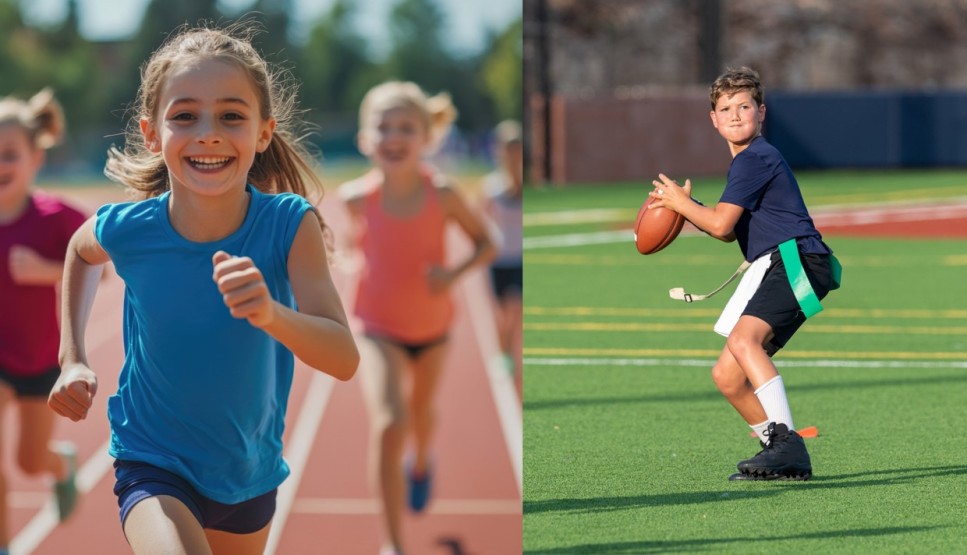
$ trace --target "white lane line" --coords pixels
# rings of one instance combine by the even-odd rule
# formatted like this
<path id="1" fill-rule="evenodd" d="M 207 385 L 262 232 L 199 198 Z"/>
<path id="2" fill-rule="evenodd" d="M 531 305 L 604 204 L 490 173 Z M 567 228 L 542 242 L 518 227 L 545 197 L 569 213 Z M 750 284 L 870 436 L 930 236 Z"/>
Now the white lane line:
<path id="1" fill-rule="evenodd" d="M 521 407 L 511 375 L 502 364 L 497 364 L 500 351 L 495 324 L 496 320 L 488 294 L 489 289 L 485 281 L 487 274 L 481 270 L 465 276 L 460 285 L 461 291 L 466 301 L 472 325 L 488 374 L 493 397 L 518 487 L 518 492 L 522 494 L 522 475 L 523 443 Z"/>
<path id="2" fill-rule="evenodd" d="M 711 366 L 715 363 L 714 359 L 629 358 L 580 358 L 526 357 L 523 361 L 525 365 L 536 366 L 600 366 L 604 365 L 619 366 L 671 366 L 706 367 Z M 967 361 L 865 360 L 819 359 L 821 360 L 774 360 L 775 365 L 779 367 L 862 368 L 967 368 Z"/>
<path id="3" fill-rule="evenodd" d="M 476 515 L 480 516 L 521 515 L 522 505 L 520 499 L 434 499 L 432 504 L 427 508 L 427 514 L 450 516 L 455 515 Z M 377 515 L 382 514 L 382 505 L 379 499 L 373 498 L 320 498 L 300 497 L 295 502 L 291 512 L 303 514 L 330 515 Z"/>
<path id="4" fill-rule="evenodd" d="M 10 542 L 10 552 L 19 555 L 28 555 L 34 551 L 59 524 L 58 515 L 55 502 L 52 495 L 48 495 L 47 501 L 39 511 Z M 108 453 L 110 440 L 99 447 L 87 462 L 82 465 L 77 474 L 76 480 L 79 497 L 87 493 L 112 469 L 114 460 Z"/>
<path id="5" fill-rule="evenodd" d="M 265 550 L 265 555 L 275 555 L 286 521 L 292 509 L 293 503 L 313 444 L 333 387 L 334 379 L 320 372 L 303 366 L 300 370 L 313 372 L 310 382 L 284 456 L 290 468 L 290 475 L 279 488 L 277 499 L 277 508 Z"/>

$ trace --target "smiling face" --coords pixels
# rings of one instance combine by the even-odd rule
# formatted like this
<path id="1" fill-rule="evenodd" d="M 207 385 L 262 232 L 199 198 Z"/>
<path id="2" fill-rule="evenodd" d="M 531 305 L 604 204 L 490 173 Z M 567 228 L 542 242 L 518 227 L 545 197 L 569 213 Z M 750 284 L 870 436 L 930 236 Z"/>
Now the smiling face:
<path id="1" fill-rule="evenodd" d="M 754 99 L 751 91 L 745 90 L 740 90 L 730 95 L 723 94 L 716 101 L 715 107 L 710 113 L 713 125 L 724 139 L 729 143 L 733 156 L 745 148 L 753 139 L 759 135 L 761 124 L 765 117 L 766 105 L 759 105 Z"/>
<path id="2" fill-rule="evenodd" d="M 429 132 L 425 118 L 415 107 L 392 107 L 381 110 L 375 110 L 367 119 L 360 136 L 362 150 L 387 174 L 398 170 L 418 168 L 430 141 Z"/>
<path id="3" fill-rule="evenodd" d="M 0 124 L 0 212 L 7 213 L 16 211 L 22 206 L 29 193 L 30 187 L 44 160 L 44 150 L 32 148 L 27 132 L 18 124 L 14 122 Z"/>
<path id="4" fill-rule="evenodd" d="M 168 170 L 171 187 L 206 196 L 218 196 L 226 192 L 243 190 L 256 153 L 263 152 L 269 145 L 275 125 L 274 118 L 263 119 L 259 109 L 260 100 L 246 73 L 237 65 L 215 58 L 204 58 L 173 66 L 159 92 L 157 110 L 152 119 L 141 119 L 141 127 L 148 150 L 162 154 Z"/>

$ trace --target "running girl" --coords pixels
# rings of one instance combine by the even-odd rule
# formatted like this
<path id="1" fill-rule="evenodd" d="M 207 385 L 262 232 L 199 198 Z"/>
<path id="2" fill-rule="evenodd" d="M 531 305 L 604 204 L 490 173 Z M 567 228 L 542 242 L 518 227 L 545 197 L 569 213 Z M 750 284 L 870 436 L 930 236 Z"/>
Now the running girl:
<path id="1" fill-rule="evenodd" d="M 294 101 L 283 77 L 272 72 L 250 43 L 252 29 L 240 24 L 227 29 L 195 28 L 180 31 L 155 52 L 144 67 L 136 112 L 124 151 L 111 150 L 106 172 L 146 200 L 105 206 L 73 236 L 66 261 L 60 375 L 48 402 L 56 412 L 75 421 L 87 417 L 99 384 L 84 351 L 84 331 L 95 289 L 96 266 L 111 260 L 125 283 L 125 357 L 116 394 L 107 399 L 121 519 L 126 538 L 135 553 L 262 554 L 275 508 L 276 490 L 290 472 L 282 456 L 282 433 L 295 356 L 311 366 L 343 381 L 353 377 L 359 358 L 340 300 L 330 278 L 322 222 L 306 198 L 306 182 L 317 184 L 292 128 Z"/>
<path id="2" fill-rule="evenodd" d="M 341 189 L 355 224 L 365 266 L 358 284 L 355 312 L 362 322 L 365 335 L 376 345 L 383 363 L 363 379 L 370 411 L 373 463 L 379 484 L 388 539 L 384 553 L 403 553 L 403 543 L 400 525 L 405 494 L 412 511 L 421 512 L 428 503 L 433 472 L 430 450 L 434 423 L 433 400 L 442 370 L 452 312 L 449 289 L 464 272 L 487 263 L 495 252 L 481 219 L 471 211 L 449 179 L 426 164 L 423 158 L 434 151 L 457 115 L 446 93 L 428 98 L 418 85 L 408 82 L 386 82 L 368 91 L 360 107 L 359 148 L 375 165 L 369 173 L 346 184 Z M 445 232 L 449 222 L 454 222 L 473 243 L 473 251 L 456 265 L 446 267 Z M 413 433 L 413 451 L 404 468 L 403 459 L 407 431 Z"/>
<path id="3" fill-rule="evenodd" d="M 0 415 L 9 401 L 15 403 L 19 413 L 17 460 L 22 470 L 29 475 L 47 475 L 55 477 L 55 492 L 60 519 L 64 520 L 72 513 L 76 499 L 74 446 L 66 442 L 50 443 L 56 417 L 46 406 L 46 398 L 60 373 L 57 357 L 59 337 L 55 287 L 63 273 L 65 253 L 71 236 L 85 219 L 84 215 L 55 196 L 33 189 L 34 180 L 45 160 L 45 151 L 58 143 L 64 134 L 64 115 L 50 89 L 44 89 L 27 101 L 12 97 L 0 99 L 0 305 L 4 308 L 0 322 Z M 9 540 L 6 501 L 0 503 L 0 554 L 5 554 Z M 6 481 L 0 476 L 0 500 L 6 499 Z"/>

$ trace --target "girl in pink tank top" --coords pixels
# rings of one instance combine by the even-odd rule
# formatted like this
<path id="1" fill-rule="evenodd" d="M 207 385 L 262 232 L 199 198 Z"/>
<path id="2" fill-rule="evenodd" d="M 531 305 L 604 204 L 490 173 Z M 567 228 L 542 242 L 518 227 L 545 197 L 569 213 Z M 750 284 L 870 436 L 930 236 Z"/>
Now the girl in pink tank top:
<path id="1" fill-rule="evenodd" d="M 445 93 L 430 98 L 414 83 L 388 82 L 371 89 L 361 102 L 359 148 L 375 165 L 367 174 L 342 186 L 341 192 L 355 224 L 357 244 L 366 262 L 359 279 L 354 311 L 381 360 L 365 361 L 360 370 L 370 414 L 373 466 L 380 489 L 386 535 L 384 554 L 404 552 L 401 520 L 404 497 L 413 512 L 422 511 L 428 502 L 433 468 L 429 450 L 433 429 L 433 400 L 441 372 L 453 309 L 450 294 L 451 285 L 467 270 L 488 264 L 496 252 L 483 223 L 444 176 L 422 162 L 448 130 L 457 113 Z M 456 264 L 450 264 L 445 248 L 445 230 L 453 222 L 472 241 L 473 249 Z M 408 432 L 412 431 L 412 453 L 403 464 Z"/>
<path id="2" fill-rule="evenodd" d="M 446 291 L 433 290 L 428 275 L 430 268 L 442 268 L 445 263 L 444 235 L 447 219 L 432 177 L 427 170 L 423 173 L 420 186 L 414 190 L 414 196 L 420 197 L 419 205 L 412 215 L 398 215 L 388 212 L 384 205 L 386 199 L 379 182 L 380 172 L 372 171 L 363 178 L 372 186 L 362 199 L 362 217 L 366 226 L 360 230 L 359 244 L 367 264 L 359 280 L 355 313 L 362 320 L 366 334 L 379 336 L 407 345 L 421 345 L 435 342 L 446 336 L 452 314 L 451 297 Z"/>

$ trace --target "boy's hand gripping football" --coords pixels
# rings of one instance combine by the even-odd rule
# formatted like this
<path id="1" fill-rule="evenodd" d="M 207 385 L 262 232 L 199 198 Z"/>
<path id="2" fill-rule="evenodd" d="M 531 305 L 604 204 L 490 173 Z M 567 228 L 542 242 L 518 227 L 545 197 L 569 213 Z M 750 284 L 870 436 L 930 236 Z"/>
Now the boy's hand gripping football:
<path id="1" fill-rule="evenodd" d="M 660 173 L 657 180 L 653 180 L 654 190 L 648 194 L 654 199 L 651 206 L 655 208 L 663 207 L 679 213 L 682 206 L 686 200 L 690 200 L 690 196 L 692 187 L 690 179 L 686 179 L 684 186 L 679 186 L 677 182 Z"/>

